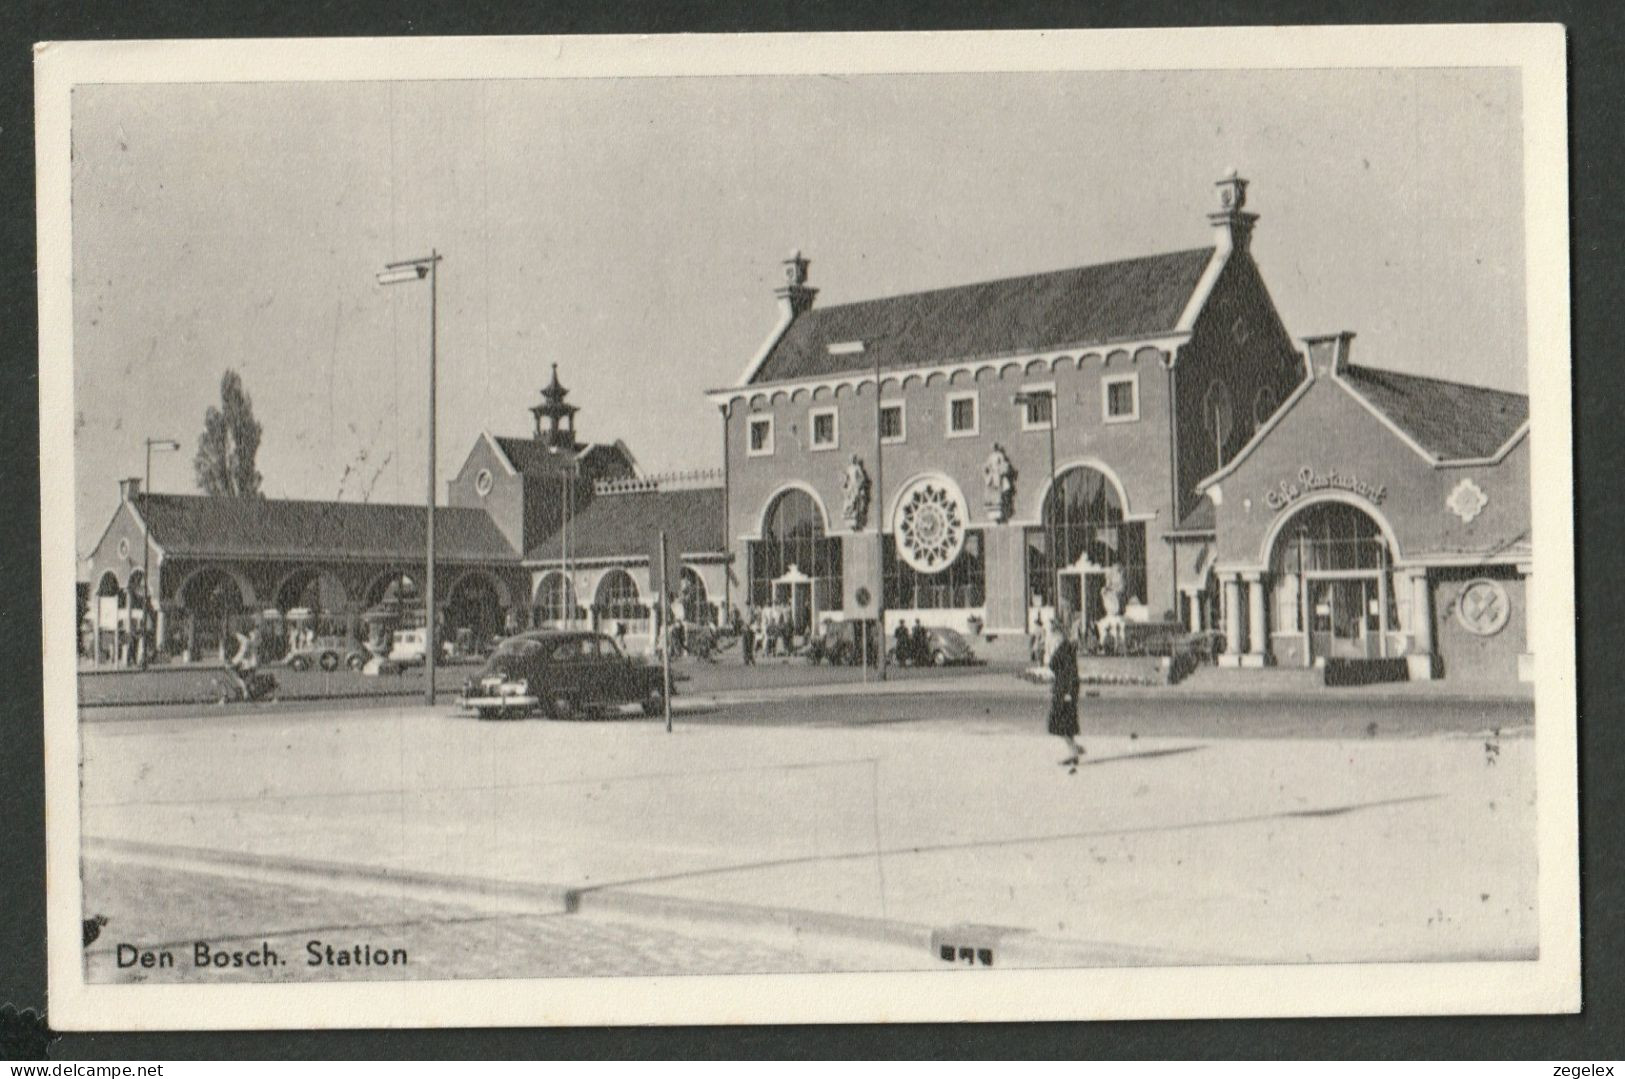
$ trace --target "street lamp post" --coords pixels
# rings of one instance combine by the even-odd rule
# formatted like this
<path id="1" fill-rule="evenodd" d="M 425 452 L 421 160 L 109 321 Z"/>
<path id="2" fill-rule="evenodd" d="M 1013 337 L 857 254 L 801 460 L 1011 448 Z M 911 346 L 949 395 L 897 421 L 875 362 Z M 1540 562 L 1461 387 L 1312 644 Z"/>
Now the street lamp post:
<path id="1" fill-rule="evenodd" d="M 1049 415 L 1048 433 L 1049 453 L 1049 499 L 1058 499 L 1059 493 L 1056 489 L 1056 467 L 1055 434 L 1057 421 L 1058 401 L 1055 391 L 1051 389 L 1036 389 L 1015 394 L 1012 401 L 1018 406 L 1027 407 L 1039 402 L 1047 402 Z M 1053 512 L 1046 515 L 1044 519 L 1046 550 L 1050 564 L 1051 588 L 1051 601 L 1057 617 L 1060 609 L 1058 557 L 1054 540 Z M 1041 505 L 1040 510 L 1042 515 L 1048 507 Z"/>
<path id="2" fill-rule="evenodd" d="M 154 614 L 150 578 L 150 520 L 148 500 L 151 488 L 151 459 L 154 448 L 171 451 L 178 451 L 181 443 L 172 439 L 155 439 L 150 437 L 145 439 L 145 474 L 141 497 L 143 536 L 142 612 L 143 616 L 141 654 L 141 664 L 144 668 L 150 660 L 145 641 L 148 628 L 147 620 Z M 157 647 L 158 643 L 154 635 L 153 647 Z"/>
<path id="3" fill-rule="evenodd" d="M 876 350 L 874 362 L 875 390 L 875 425 L 876 437 L 875 454 L 876 474 L 874 486 L 873 509 L 875 516 L 877 539 L 876 556 L 879 562 L 879 579 L 876 583 L 877 624 L 878 678 L 883 682 L 887 680 L 888 664 L 886 647 L 885 612 L 885 589 L 884 566 L 887 537 L 884 527 L 883 481 L 882 380 L 879 350 Z"/>
<path id="4" fill-rule="evenodd" d="M 428 279 L 430 284 L 430 349 L 429 358 L 427 456 L 425 610 L 426 702 L 431 706 L 435 703 L 438 636 L 435 583 L 436 423 L 437 309 L 437 267 L 443 256 L 433 249 L 430 256 L 388 264 L 377 276 L 379 285 L 390 285 Z"/>

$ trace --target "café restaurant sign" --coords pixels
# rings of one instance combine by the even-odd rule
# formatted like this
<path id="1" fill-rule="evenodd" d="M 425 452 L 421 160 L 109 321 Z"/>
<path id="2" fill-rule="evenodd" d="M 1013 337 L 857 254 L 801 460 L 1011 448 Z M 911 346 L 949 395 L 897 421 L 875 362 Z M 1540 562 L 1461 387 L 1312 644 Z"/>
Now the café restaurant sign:
<path id="1" fill-rule="evenodd" d="M 1386 486 L 1372 484 L 1352 475 L 1332 470 L 1324 474 L 1316 473 L 1311 467 L 1302 467 L 1293 480 L 1282 480 L 1266 493 L 1266 502 L 1271 510 L 1281 510 L 1298 499 L 1322 490 L 1340 490 L 1355 494 L 1379 506 L 1386 496 Z"/>

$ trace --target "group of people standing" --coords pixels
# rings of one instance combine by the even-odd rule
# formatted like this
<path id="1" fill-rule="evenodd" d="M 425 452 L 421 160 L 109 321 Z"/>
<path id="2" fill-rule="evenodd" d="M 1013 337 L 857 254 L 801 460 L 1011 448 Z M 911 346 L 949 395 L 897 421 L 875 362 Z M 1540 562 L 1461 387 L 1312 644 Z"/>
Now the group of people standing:
<path id="1" fill-rule="evenodd" d="M 929 631 L 916 618 L 912 629 L 900 621 L 894 632 L 894 654 L 898 665 L 926 666 L 932 664 L 932 651 Z"/>
<path id="2" fill-rule="evenodd" d="M 738 619 L 741 644 L 741 654 L 745 665 L 753 665 L 759 648 L 769 657 L 779 654 L 790 656 L 794 650 L 795 625 L 788 612 L 781 610 L 771 610 L 766 612 L 756 611 L 747 618 Z"/>

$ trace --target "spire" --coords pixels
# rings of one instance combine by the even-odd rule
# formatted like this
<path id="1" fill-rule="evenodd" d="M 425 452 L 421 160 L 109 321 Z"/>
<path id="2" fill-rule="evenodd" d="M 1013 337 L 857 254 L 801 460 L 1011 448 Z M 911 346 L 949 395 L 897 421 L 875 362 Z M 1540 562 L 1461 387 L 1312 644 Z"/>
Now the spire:
<path id="1" fill-rule="evenodd" d="M 569 392 L 559 381 L 557 363 L 553 363 L 550 382 L 540 391 L 542 402 L 530 408 L 535 422 L 535 438 L 546 443 L 550 450 L 574 450 L 578 448 L 575 438 L 574 419 L 579 407 L 564 402 Z M 547 432 L 543 430 L 543 418 L 548 420 L 549 426 Z M 561 429 L 561 421 L 567 425 Z"/>

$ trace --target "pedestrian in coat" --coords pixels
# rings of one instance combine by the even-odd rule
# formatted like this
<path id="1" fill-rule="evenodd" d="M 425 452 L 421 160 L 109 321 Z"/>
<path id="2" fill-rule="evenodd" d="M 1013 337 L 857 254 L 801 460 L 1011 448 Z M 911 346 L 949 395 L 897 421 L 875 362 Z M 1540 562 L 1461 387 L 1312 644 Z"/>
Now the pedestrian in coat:
<path id="1" fill-rule="evenodd" d="M 900 621 L 894 630 L 895 652 L 895 660 L 900 667 L 908 662 L 910 650 L 910 637 L 908 629 L 905 623 Z"/>
<path id="2" fill-rule="evenodd" d="M 1059 762 L 1075 774 L 1080 757 L 1086 752 L 1076 739 L 1079 733 L 1078 703 L 1079 685 L 1076 647 L 1068 636 L 1058 642 L 1050 661 L 1049 668 L 1052 675 L 1052 696 L 1048 722 L 1048 732 L 1063 739 L 1068 744 L 1069 756 Z"/>
<path id="3" fill-rule="evenodd" d="M 741 634 L 741 644 L 743 661 L 743 665 L 754 665 L 756 637 L 753 621 L 747 621 L 743 623 Z"/>
<path id="4" fill-rule="evenodd" d="M 931 664 L 931 650 L 929 632 L 924 628 L 919 619 L 916 619 L 911 633 L 911 647 L 912 659 L 915 665 L 924 666 Z"/>

